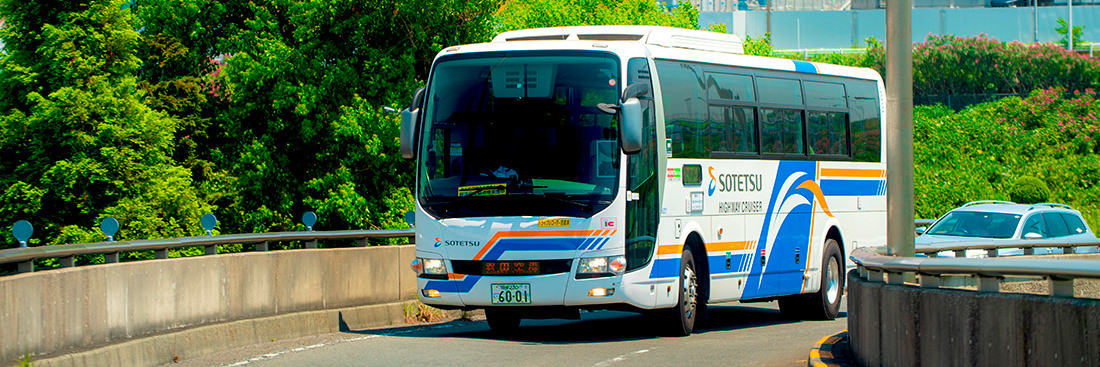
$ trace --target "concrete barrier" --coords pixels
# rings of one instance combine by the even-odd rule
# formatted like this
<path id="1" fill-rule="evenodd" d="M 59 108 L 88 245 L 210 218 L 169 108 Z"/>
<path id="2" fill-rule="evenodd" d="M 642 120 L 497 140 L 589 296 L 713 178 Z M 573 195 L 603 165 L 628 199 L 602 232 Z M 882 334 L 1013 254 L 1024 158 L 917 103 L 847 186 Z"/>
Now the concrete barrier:
<path id="1" fill-rule="evenodd" d="M 349 318 L 354 326 L 372 325 L 371 314 L 391 318 L 395 309 L 400 311 L 400 301 L 415 298 L 415 276 L 407 266 L 414 256 L 414 246 L 382 247 L 258 252 L 89 266 L 23 274 L 0 278 L 0 366 L 12 363 L 29 351 L 36 360 L 157 335 L 224 324 L 230 339 L 242 333 L 261 334 L 258 338 L 302 334 L 291 330 L 256 331 L 257 326 L 237 321 L 288 314 L 286 327 L 313 330 L 331 328 L 337 318 L 346 324 Z M 170 359 L 158 359 L 163 364 Z"/>
<path id="2" fill-rule="evenodd" d="M 1063 298 L 1040 295 L 1001 293 L 982 293 L 964 290 L 924 288 L 865 281 L 854 271 L 848 274 L 849 334 L 853 359 L 861 366 L 1002 366 L 1014 365 L 1063 366 L 1100 366 L 1100 299 Z"/>

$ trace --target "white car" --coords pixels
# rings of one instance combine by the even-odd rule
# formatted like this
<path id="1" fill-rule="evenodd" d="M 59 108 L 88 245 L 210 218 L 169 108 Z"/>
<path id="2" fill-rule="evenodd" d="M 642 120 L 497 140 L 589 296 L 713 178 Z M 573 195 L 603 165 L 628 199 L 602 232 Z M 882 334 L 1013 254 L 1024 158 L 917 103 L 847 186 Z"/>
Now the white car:
<path id="1" fill-rule="evenodd" d="M 1029 204 L 1020 204 L 1004 201 L 978 201 L 968 203 L 947 213 L 919 235 L 915 241 L 917 248 L 941 245 L 960 242 L 999 242 L 1023 240 L 1030 240 L 1057 243 L 1096 240 L 1096 237 L 1082 218 L 1080 212 L 1066 205 L 1051 203 Z M 997 256 L 1009 256 L 1024 254 L 1021 248 L 1002 248 L 997 251 Z M 1036 247 L 1033 254 L 1044 254 L 1063 253 L 1061 247 Z M 1075 248 L 1075 253 L 1100 252 L 1098 246 L 1080 246 Z M 966 250 L 966 257 L 986 257 L 987 251 L 981 249 Z M 938 252 L 937 257 L 955 257 L 952 251 Z M 922 232 L 922 228 L 918 228 L 917 232 Z"/>

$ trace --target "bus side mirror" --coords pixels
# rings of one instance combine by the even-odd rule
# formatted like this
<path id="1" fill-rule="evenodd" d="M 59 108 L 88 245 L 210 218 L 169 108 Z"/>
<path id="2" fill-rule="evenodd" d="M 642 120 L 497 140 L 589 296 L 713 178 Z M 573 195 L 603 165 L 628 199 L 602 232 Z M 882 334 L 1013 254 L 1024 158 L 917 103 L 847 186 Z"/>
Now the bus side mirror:
<path id="1" fill-rule="evenodd" d="M 414 124 L 418 116 L 419 110 L 411 111 L 408 109 L 401 110 L 401 116 L 402 120 L 400 132 L 400 144 L 401 154 L 404 159 L 411 159 L 415 158 L 414 130 L 415 130 Z"/>
<path id="2" fill-rule="evenodd" d="M 630 98 L 622 103 L 620 107 L 621 119 L 620 124 L 621 128 L 620 134 L 622 141 L 622 148 L 624 153 L 629 154 L 637 153 L 642 149 L 644 142 L 642 137 L 643 127 L 643 116 L 641 102 L 636 98 Z"/>
<path id="3" fill-rule="evenodd" d="M 400 146 L 401 154 L 404 159 L 411 159 L 415 158 L 415 151 L 417 146 L 416 141 L 418 129 L 417 123 L 419 113 L 423 100 L 425 89 L 422 87 L 415 92 L 413 99 L 409 107 L 401 111 L 401 117 L 402 119 L 400 133 Z"/>
<path id="4" fill-rule="evenodd" d="M 622 139 L 622 148 L 624 153 L 629 154 L 633 154 L 638 152 L 642 149 L 644 142 L 642 135 L 644 127 L 642 107 L 641 103 L 638 98 L 649 93 L 650 87 L 648 83 L 637 82 L 627 86 L 623 93 L 619 110 L 621 114 L 620 129 L 620 135 Z"/>

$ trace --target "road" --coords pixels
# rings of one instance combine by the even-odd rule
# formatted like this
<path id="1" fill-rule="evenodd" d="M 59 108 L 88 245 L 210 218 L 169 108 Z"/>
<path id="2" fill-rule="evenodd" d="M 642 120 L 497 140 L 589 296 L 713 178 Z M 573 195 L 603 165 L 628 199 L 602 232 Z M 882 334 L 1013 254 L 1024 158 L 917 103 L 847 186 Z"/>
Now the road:
<path id="1" fill-rule="evenodd" d="M 634 313 L 604 311 L 582 313 L 581 320 L 524 320 L 517 336 L 503 337 L 492 334 L 484 320 L 461 320 L 437 324 L 343 332 L 257 345 L 180 362 L 171 366 L 527 366 L 653 366 L 684 365 L 759 366 L 805 366 L 810 348 L 823 337 L 835 334 L 847 328 L 846 302 L 842 302 L 841 315 L 833 321 L 793 321 L 781 317 L 776 302 L 744 304 L 734 303 L 711 305 L 711 318 L 688 337 L 659 337 L 648 327 L 647 318 Z"/>

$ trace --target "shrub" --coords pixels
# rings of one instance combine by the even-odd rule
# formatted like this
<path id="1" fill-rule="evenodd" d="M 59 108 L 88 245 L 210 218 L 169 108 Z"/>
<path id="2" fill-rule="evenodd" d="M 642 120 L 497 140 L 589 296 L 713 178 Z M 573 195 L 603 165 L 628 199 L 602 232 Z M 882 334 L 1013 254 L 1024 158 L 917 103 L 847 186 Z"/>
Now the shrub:
<path id="1" fill-rule="evenodd" d="M 1021 176 L 1012 187 L 1010 194 L 1012 201 L 1019 203 L 1029 204 L 1043 202 L 1047 201 L 1050 193 L 1050 191 L 1045 182 L 1038 178 L 1033 176 Z"/>
<path id="2" fill-rule="evenodd" d="M 915 106 L 914 111 L 914 177 L 917 217 L 934 218 L 968 201 L 981 200 L 1011 200 L 1019 202 L 1053 201 L 1070 205 L 1080 211 L 1092 228 L 1100 228 L 1100 146 L 1095 141 L 1100 138 L 1100 104 L 1096 103 L 1096 93 L 1088 90 L 1069 95 L 1059 89 L 1036 90 L 1026 98 L 1012 97 L 972 106 L 957 112 L 942 106 Z M 1046 185 L 1047 193 L 1034 198 L 1022 193 L 1026 175 L 1034 177 Z"/>

